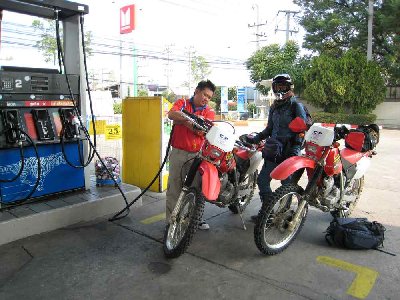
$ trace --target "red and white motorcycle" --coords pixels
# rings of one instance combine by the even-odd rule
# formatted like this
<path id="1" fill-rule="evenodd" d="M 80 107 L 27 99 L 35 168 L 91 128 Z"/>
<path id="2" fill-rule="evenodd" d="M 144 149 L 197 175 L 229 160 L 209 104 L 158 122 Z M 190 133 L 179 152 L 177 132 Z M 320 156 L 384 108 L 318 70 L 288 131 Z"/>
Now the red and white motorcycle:
<path id="1" fill-rule="evenodd" d="M 185 179 L 182 190 L 165 231 L 163 251 L 166 257 L 171 258 L 177 257 L 184 253 L 190 244 L 202 218 L 205 201 L 221 207 L 228 207 L 232 212 L 240 215 L 244 227 L 242 213 L 252 198 L 256 187 L 258 172 L 258 167 L 262 160 L 262 144 L 255 146 L 249 144 L 243 139 L 236 140 L 234 135 L 235 129 L 230 123 L 221 121 L 225 124 L 204 120 L 195 115 L 183 110 L 183 116 L 188 120 L 193 123 L 195 127 L 205 133 L 205 140 L 198 155 L 193 159 L 190 169 Z"/>
<path id="2" fill-rule="evenodd" d="M 331 128 L 316 124 L 313 124 L 305 134 L 305 155 L 290 157 L 277 166 L 271 173 L 271 178 L 278 180 L 284 180 L 299 170 L 306 169 L 308 180 L 305 190 L 296 183 L 289 184 L 280 186 L 273 194 L 271 201 L 264 203 L 258 214 L 258 218 L 254 230 L 254 237 L 257 247 L 263 254 L 272 255 L 282 252 L 295 240 L 305 221 L 308 211 L 308 204 L 325 212 L 329 212 L 335 217 L 348 217 L 356 205 L 362 191 L 364 183 L 364 176 L 370 164 L 371 157 L 376 154 L 375 147 L 379 141 L 379 127 L 374 124 L 362 126 L 355 130 L 349 130 L 344 126 Z M 293 131 L 301 134 L 307 130 L 307 126 L 301 118 L 296 118 L 291 122 L 290 126 Z M 339 149 L 341 139 L 346 140 L 344 149 Z"/>

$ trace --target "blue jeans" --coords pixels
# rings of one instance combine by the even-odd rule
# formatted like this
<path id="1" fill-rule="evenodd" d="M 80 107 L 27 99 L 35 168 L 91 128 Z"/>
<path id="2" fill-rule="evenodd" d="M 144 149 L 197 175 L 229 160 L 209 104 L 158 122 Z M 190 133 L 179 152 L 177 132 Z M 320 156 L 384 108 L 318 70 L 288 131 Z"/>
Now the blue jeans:
<path id="1" fill-rule="evenodd" d="M 261 170 L 257 180 L 257 184 L 259 189 L 259 193 L 261 200 L 262 201 L 263 201 L 268 198 L 272 194 L 272 190 L 270 186 L 271 180 L 270 174 L 272 171 L 278 164 L 264 159 L 264 163 Z M 287 184 L 291 182 L 291 176 L 288 177 L 288 178 L 282 181 L 281 180 L 281 184 Z"/>

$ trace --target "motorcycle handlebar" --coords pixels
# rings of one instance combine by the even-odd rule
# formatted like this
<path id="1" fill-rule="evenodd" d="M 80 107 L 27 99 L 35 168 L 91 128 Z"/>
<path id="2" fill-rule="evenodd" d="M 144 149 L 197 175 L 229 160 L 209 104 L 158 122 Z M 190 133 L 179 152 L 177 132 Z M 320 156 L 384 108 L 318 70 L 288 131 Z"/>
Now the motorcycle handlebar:
<path id="1" fill-rule="evenodd" d="M 203 119 L 194 114 L 191 113 L 184 109 L 182 109 L 182 116 L 184 117 L 192 123 L 197 130 L 200 130 L 204 132 L 208 132 L 209 130 L 213 125 L 214 124 L 210 121 L 206 119 Z"/>
<path id="2" fill-rule="evenodd" d="M 334 127 L 334 131 L 335 137 L 334 135 L 334 140 L 337 141 L 346 137 L 346 136 L 349 132 L 349 129 L 345 126 L 343 125 L 339 127 Z"/>
<path id="3" fill-rule="evenodd" d="M 244 150 L 251 152 L 254 152 L 258 149 L 255 146 L 249 143 L 248 143 L 238 140 L 235 141 L 235 146 Z"/>

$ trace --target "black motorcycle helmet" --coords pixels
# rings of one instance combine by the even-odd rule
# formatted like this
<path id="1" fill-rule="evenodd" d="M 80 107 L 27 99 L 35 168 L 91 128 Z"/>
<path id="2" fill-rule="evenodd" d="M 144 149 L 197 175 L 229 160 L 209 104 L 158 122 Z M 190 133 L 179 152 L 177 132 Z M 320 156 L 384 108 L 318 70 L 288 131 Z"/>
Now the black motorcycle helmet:
<path id="1" fill-rule="evenodd" d="M 287 98 L 287 94 L 293 89 L 293 84 L 291 80 L 291 77 L 287 74 L 278 74 L 273 78 L 272 85 L 272 89 L 278 101 L 280 100 L 284 100 Z"/>

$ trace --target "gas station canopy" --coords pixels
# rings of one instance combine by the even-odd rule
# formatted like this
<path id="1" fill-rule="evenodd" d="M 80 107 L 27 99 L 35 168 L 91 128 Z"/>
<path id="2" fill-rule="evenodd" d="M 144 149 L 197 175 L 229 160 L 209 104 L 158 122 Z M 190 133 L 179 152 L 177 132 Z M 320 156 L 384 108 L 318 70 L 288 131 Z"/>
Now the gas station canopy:
<path id="1" fill-rule="evenodd" d="M 77 3 L 63 0 L 2 0 L 0 4 L 0 8 L 8 11 L 30 15 L 41 17 L 45 18 L 54 19 L 54 9 L 59 11 L 58 19 L 65 19 L 75 15 L 82 14 L 80 13 L 87 14 L 89 10 L 87 5 Z"/>

